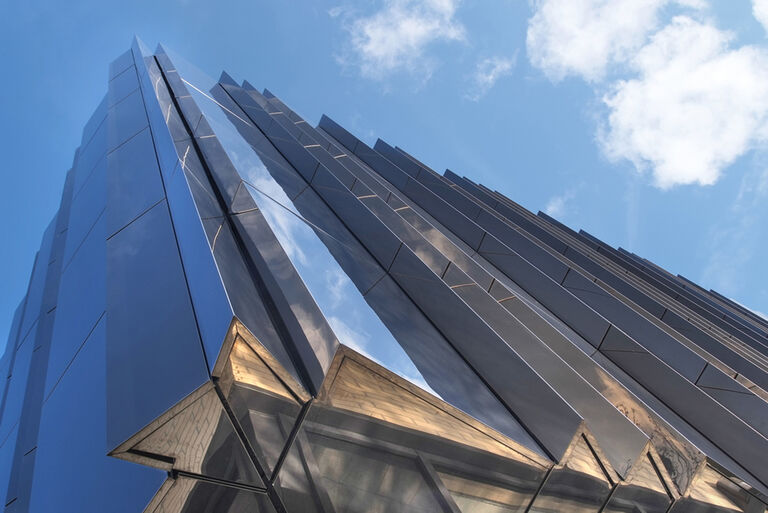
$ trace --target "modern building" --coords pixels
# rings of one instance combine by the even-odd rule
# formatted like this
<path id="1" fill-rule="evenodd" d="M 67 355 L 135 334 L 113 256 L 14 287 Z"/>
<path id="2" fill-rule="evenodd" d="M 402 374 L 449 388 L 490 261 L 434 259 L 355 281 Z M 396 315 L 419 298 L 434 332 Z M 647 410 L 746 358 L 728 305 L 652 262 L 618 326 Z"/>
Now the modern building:
<path id="1" fill-rule="evenodd" d="M 86 126 L 67 178 L 59 210 L 43 236 L 26 296 L 18 307 L 0 368 L 0 497 L 6 512 L 290 513 L 731 512 L 765 513 L 768 496 L 768 322 L 730 300 L 585 233 L 575 231 L 449 170 L 442 176 L 401 149 L 379 140 L 371 147 L 325 116 L 313 127 L 273 95 L 227 76 L 212 80 L 160 47 L 153 54 L 138 41 L 110 66 L 108 92 Z"/>

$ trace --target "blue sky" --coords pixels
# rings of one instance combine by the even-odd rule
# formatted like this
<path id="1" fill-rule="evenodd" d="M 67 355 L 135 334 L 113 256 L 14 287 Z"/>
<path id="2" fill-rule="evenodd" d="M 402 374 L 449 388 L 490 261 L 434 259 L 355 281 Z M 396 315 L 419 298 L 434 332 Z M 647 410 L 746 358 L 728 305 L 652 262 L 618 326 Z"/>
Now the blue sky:
<path id="1" fill-rule="evenodd" d="M 225 68 L 232 76 L 269 89 L 312 123 L 324 112 L 371 144 L 378 137 L 404 148 L 438 171 L 448 168 L 502 192 L 529 209 L 547 211 L 573 228 L 582 228 L 613 245 L 623 247 L 762 312 L 768 312 L 768 277 L 762 255 L 768 251 L 768 44 L 768 1 L 764 0 L 448 0 L 122 1 L 68 2 L 39 0 L 31 2 L 4 2 L 0 10 L 0 39 L 4 69 L 1 91 L 3 176 L 0 233 L 0 334 L 6 335 L 15 306 L 24 294 L 42 232 L 58 206 L 62 185 L 84 124 L 105 93 L 108 62 L 128 48 L 135 33 L 151 47 L 161 41 L 213 76 Z"/>

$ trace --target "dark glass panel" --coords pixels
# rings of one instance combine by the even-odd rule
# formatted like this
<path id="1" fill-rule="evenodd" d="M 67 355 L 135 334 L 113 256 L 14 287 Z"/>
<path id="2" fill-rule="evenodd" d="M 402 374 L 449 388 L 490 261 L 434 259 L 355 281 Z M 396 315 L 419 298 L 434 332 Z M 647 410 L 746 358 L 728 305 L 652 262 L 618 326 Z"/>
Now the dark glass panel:
<path id="1" fill-rule="evenodd" d="M 110 152 L 135 135 L 145 127 L 148 123 L 143 101 L 142 94 L 140 88 L 136 90 L 110 108 L 107 120 L 107 147 Z"/>
<path id="2" fill-rule="evenodd" d="M 103 122 L 107 113 L 107 96 L 105 95 L 85 125 L 82 133 L 81 146 L 85 146 L 91 139 L 94 135 L 97 129 Z"/>
<path id="3" fill-rule="evenodd" d="M 139 86 L 135 66 L 130 66 L 121 72 L 110 81 L 107 99 L 108 97 L 108 106 L 110 107 L 125 98 Z"/>
<path id="4" fill-rule="evenodd" d="M 107 241 L 107 311 L 108 427 L 107 431 L 110 447 L 117 446 L 208 380 L 208 372 L 166 202 L 162 201 Z"/>
<path id="5" fill-rule="evenodd" d="M 584 435 L 580 435 L 571 445 L 564 457 L 565 463 L 558 466 L 551 471 L 531 507 L 529 511 L 533 513 L 550 513 L 556 511 L 566 511 L 576 513 L 598 513 L 608 497 L 612 484 L 605 473 L 603 466 L 597 458 L 590 444 Z"/>
<path id="6" fill-rule="evenodd" d="M 336 511 L 343 511 L 353 513 L 421 513 L 446 511 L 441 506 L 435 489 L 431 487 L 420 470 L 415 459 L 401 456 L 385 450 L 381 450 L 322 435 L 309 435 L 308 440 L 312 450 L 312 456 L 317 463 L 317 479 L 325 489 Z"/>
<path id="7" fill-rule="evenodd" d="M 168 479 L 144 511 L 148 513 L 274 513 L 275 509 L 265 494 L 245 489 L 240 489 L 198 480 L 183 476 L 179 476 L 174 479 Z"/>
<path id="8" fill-rule="evenodd" d="M 50 348 L 46 388 L 46 396 L 64 372 L 79 348 L 86 339 L 105 310 L 105 287 L 106 265 L 105 242 L 105 221 L 102 215 L 89 233 L 69 263 L 62 272 L 57 303 L 56 316 Z"/>
<path id="9" fill-rule="evenodd" d="M 19 347 L 16 351 L 16 355 L 7 387 L 4 410 L 0 422 L 0 444 L 4 440 L 18 423 L 20 417 L 28 382 L 31 360 L 34 348 L 38 323 L 34 323 L 28 334 L 20 343 Z"/>
<path id="10" fill-rule="evenodd" d="M 42 238 L 41 245 L 36 257 L 32 274 L 27 291 L 26 304 L 19 334 L 17 340 L 17 346 L 20 345 L 23 339 L 28 333 L 32 325 L 39 317 L 43 301 L 46 279 L 48 272 L 52 246 L 54 237 L 57 217 L 55 216 L 49 224 Z"/>
<path id="11" fill-rule="evenodd" d="M 101 159 L 94 169 L 90 173 L 79 190 L 73 196 L 69 216 L 69 222 L 67 226 L 67 232 L 63 255 L 63 262 L 64 268 L 68 266 L 74 255 L 92 230 L 94 225 L 103 213 L 106 203 L 106 159 Z"/>
<path id="12" fill-rule="evenodd" d="M 109 121 L 107 117 L 97 128 L 92 138 L 79 149 L 75 161 L 75 173 L 73 190 L 75 196 L 81 190 L 84 184 L 97 165 L 105 165 L 104 157 L 107 149 L 107 136 Z"/>
<path id="13" fill-rule="evenodd" d="M 134 63 L 132 51 L 129 49 L 114 60 L 110 63 L 109 70 L 109 79 L 111 80 L 123 71 Z"/>
<path id="14" fill-rule="evenodd" d="M 107 166 L 106 194 L 107 202 L 107 234 L 110 236 L 165 197 L 151 133 L 148 127 L 141 132 L 107 156 Z"/>
<path id="15" fill-rule="evenodd" d="M 55 511 L 108 511 L 116 513 L 134 513 L 142 509 L 162 483 L 163 473 L 157 470 L 129 464 L 107 456 L 105 431 L 106 411 L 105 320 L 102 319 L 80 351 L 43 406 L 38 440 L 30 506 L 30 513 L 45 513 Z"/>
<path id="16" fill-rule="evenodd" d="M 18 434 L 18 426 L 15 426 L 9 433 L 2 435 L 2 439 L 0 439 L 0 503 L 4 506 L 6 502 L 7 492 L 13 464 L 17 438 Z"/>
<path id="17" fill-rule="evenodd" d="M 207 359 L 213 367 L 217 359 L 234 314 L 218 269 L 201 220 L 201 216 L 193 200 L 194 189 L 202 202 L 209 198 L 193 176 L 178 168 L 168 180 L 166 187 L 168 201 L 194 307 L 197 321 L 204 346 Z"/>
<path id="18" fill-rule="evenodd" d="M 283 430 L 294 425 L 301 409 L 301 402 L 309 398 L 281 367 L 266 349 L 245 330 L 239 328 L 226 364 L 222 371 L 218 386 L 237 420 L 251 447 L 265 469 L 270 473 L 274 468 L 285 445 L 287 433 Z M 293 383 L 293 389 L 288 388 L 285 383 Z"/>
<path id="19" fill-rule="evenodd" d="M 350 349 L 342 348 L 337 354 L 318 398 L 312 405 L 279 476 L 278 486 L 286 504 L 302 503 L 330 504 L 337 510 L 354 512 L 379 511 L 398 511 L 429 512 L 456 511 L 448 490 L 436 476 L 433 465 L 448 473 L 473 472 L 479 476 L 501 475 L 502 482 L 516 483 L 520 503 L 530 501 L 544 476 L 548 463 L 520 445 Z"/>
<path id="20" fill-rule="evenodd" d="M 141 432 L 130 445 L 121 446 L 120 452 L 113 453 L 118 457 L 154 466 L 182 471 L 234 483 L 256 486 L 264 485 L 235 430 L 213 386 L 207 385 L 198 392 L 173 408 L 170 412 Z"/>

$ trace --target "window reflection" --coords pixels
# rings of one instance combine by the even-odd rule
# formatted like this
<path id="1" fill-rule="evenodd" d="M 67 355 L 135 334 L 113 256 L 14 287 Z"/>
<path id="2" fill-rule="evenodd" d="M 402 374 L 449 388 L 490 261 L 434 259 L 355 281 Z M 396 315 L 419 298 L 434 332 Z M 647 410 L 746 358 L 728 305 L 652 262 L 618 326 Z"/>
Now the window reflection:
<path id="1" fill-rule="evenodd" d="M 480 476 L 474 476 L 470 478 L 446 472 L 439 472 L 438 473 L 441 480 L 445 485 L 461 513 L 518 513 L 524 511 L 530 502 L 530 491 L 526 486 L 516 489 L 509 485 L 504 486 L 486 481 Z"/>
<path id="2" fill-rule="evenodd" d="M 529 504 L 545 473 L 548 462 L 507 438 L 348 348 L 342 347 L 336 356 L 318 398 L 311 408 L 278 480 L 279 486 L 290 488 L 282 493 L 294 504 L 310 501 L 331 504 L 335 511 L 364 512 L 522 511 Z M 492 484 L 489 476 L 495 476 L 497 483 Z"/>
<path id="3" fill-rule="evenodd" d="M 580 434 L 572 443 L 564 457 L 565 463 L 557 466 L 550 474 L 529 511 L 537 513 L 551 513 L 565 511 L 577 513 L 598 513 L 608 497 L 612 483 L 604 471 L 604 466 L 599 460 L 584 434 Z"/>

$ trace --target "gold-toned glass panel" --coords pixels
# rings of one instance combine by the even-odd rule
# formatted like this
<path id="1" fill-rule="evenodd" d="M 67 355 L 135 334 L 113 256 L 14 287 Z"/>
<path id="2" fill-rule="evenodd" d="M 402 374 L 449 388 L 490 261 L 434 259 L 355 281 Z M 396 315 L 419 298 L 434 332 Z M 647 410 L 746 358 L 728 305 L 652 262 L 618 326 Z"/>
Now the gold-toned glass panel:
<path id="1" fill-rule="evenodd" d="M 350 349 L 342 347 L 335 357 L 318 397 L 311 407 L 279 476 L 278 483 L 286 504 L 322 504 L 324 510 L 355 512 L 461 512 L 459 502 L 467 509 L 473 501 L 508 508 L 496 511 L 519 511 L 530 502 L 544 477 L 549 462 L 518 445 L 513 441 Z M 501 477 L 495 480 L 516 485 L 506 488 L 490 485 L 490 476 Z M 441 479 L 440 475 L 455 476 L 448 487 Z M 478 476 L 472 492 L 468 475 Z"/>
<path id="2" fill-rule="evenodd" d="M 565 456 L 565 464 L 553 469 L 529 510 L 534 513 L 549 513 L 565 511 L 577 513 L 597 513 L 605 502 L 610 492 L 611 483 L 584 434 L 575 439 Z"/>
<path id="3" fill-rule="evenodd" d="M 273 371 L 276 362 L 270 362 L 272 367 L 264 360 L 269 356 L 259 347 L 261 354 L 255 350 L 253 341 L 249 342 L 239 334 L 235 339 L 218 385 L 225 399 L 257 457 L 267 471 L 271 471 L 277 462 L 301 409 L 301 404 L 295 394 L 289 389 L 284 380 Z"/>

